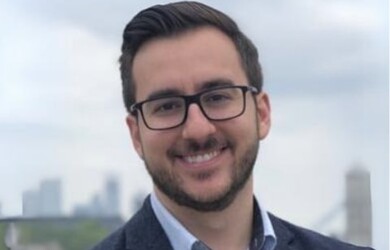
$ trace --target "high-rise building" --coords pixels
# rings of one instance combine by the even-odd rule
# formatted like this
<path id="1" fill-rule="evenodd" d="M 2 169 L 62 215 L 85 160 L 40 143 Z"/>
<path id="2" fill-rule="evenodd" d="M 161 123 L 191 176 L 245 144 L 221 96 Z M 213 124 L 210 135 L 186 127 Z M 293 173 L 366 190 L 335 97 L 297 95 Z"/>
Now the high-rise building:
<path id="1" fill-rule="evenodd" d="M 356 167 L 349 171 L 346 176 L 346 229 L 344 237 L 346 241 L 360 245 L 367 246 L 371 246 L 372 242 L 372 222 L 371 199 L 370 179 L 370 175 L 368 171 L 362 168 Z"/>
<path id="2" fill-rule="evenodd" d="M 23 210 L 23 216 L 32 217 L 39 216 L 40 214 L 40 196 L 38 191 L 32 190 L 27 190 L 29 191 L 25 191 L 22 196 Z"/>
<path id="3" fill-rule="evenodd" d="M 104 207 L 102 203 L 102 200 L 99 194 L 95 194 L 88 203 L 84 204 L 77 205 L 74 209 L 73 213 L 75 216 L 88 217 L 100 217 L 105 215 Z"/>
<path id="4" fill-rule="evenodd" d="M 23 215 L 30 217 L 43 216 L 41 217 L 60 216 L 62 213 L 62 195 L 61 180 L 45 180 L 40 183 L 40 188 L 37 190 L 29 190 L 24 192 L 22 197 L 23 201 Z"/>
<path id="5" fill-rule="evenodd" d="M 109 216 L 116 216 L 120 214 L 120 202 L 119 191 L 119 187 L 118 180 L 113 177 L 109 177 L 111 178 L 108 178 L 105 185 L 104 194 L 104 200 L 105 214 Z"/>
<path id="6" fill-rule="evenodd" d="M 74 215 L 79 216 L 104 217 L 116 217 L 120 216 L 120 198 L 119 193 L 120 191 L 119 184 L 116 178 L 110 176 L 106 181 L 105 185 L 102 191 L 92 196 L 90 200 L 85 204 L 81 204 L 76 206 L 73 212 Z"/>
<path id="7" fill-rule="evenodd" d="M 57 216 L 61 215 L 62 211 L 61 212 L 62 202 L 62 198 L 61 181 L 57 179 L 55 180 L 46 180 L 42 181 L 40 185 L 41 211 L 41 215 L 48 216 Z"/>

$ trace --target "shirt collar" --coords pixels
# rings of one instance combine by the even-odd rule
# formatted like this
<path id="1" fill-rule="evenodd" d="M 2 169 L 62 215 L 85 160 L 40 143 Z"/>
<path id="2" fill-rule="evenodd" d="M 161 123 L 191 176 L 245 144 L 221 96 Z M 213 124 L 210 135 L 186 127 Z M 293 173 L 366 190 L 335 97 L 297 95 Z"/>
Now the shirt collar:
<path id="1" fill-rule="evenodd" d="M 174 250 L 190 250 L 193 243 L 197 241 L 197 238 L 193 235 L 170 213 L 158 199 L 154 192 L 151 193 L 151 202 L 152 208 L 157 218 L 164 230 Z M 251 244 L 249 248 L 251 250 L 273 250 L 276 245 L 276 236 L 269 216 L 266 210 L 262 208 L 254 197 L 254 209 L 253 234 Z"/>
<path id="2" fill-rule="evenodd" d="M 254 197 L 254 211 L 253 232 L 251 244 L 249 250 L 272 250 L 276 248 L 277 240 L 275 232 L 268 213 L 260 203 Z"/>
<path id="3" fill-rule="evenodd" d="M 174 250 L 190 250 L 193 243 L 197 241 L 197 238 L 190 233 L 172 214 L 168 211 L 158 199 L 154 192 L 152 192 L 151 197 L 151 202 L 152 208 L 158 220 L 162 226 Z"/>

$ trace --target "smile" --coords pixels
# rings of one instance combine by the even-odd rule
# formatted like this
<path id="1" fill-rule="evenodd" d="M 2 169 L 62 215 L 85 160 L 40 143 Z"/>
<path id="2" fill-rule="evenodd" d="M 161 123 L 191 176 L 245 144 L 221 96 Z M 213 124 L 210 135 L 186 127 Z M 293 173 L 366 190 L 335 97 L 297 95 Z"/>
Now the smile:
<path id="1" fill-rule="evenodd" d="M 220 154 L 221 152 L 220 150 L 216 150 L 208 153 L 196 155 L 188 156 L 183 156 L 183 160 L 188 163 L 200 163 L 205 162 L 211 160 Z"/>

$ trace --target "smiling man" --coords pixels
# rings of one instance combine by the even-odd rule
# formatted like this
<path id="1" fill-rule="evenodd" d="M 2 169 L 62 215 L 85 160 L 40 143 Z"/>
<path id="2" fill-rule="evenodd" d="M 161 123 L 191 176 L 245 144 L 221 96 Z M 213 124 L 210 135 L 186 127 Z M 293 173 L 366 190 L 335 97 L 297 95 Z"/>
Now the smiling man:
<path id="1" fill-rule="evenodd" d="M 144 162 L 154 184 L 154 191 L 145 201 L 143 206 L 129 222 L 94 248 L 103 250 L 146 249 L 164 250 L 211 249 L 219 250 L 238 249 L 246 250 L 299 249 L 363 249 L 331 239 L 308 230 L 297 227 L 270 214 L 256 200 L 253 193 L 253 169 L 259 149 L 259 141 L 266 137 L 270 128 L 270 108 L 269 97 L 262 89 L 262 75 L 256 48 L 229 17 L 217 10 L 196 2 L 181 2 L 154 6 L 138 13 L 125 28 L 123 36 L 122 54 L 120 59 L 124 101 L 129 114 L 126 120 L 135 149 Z"/>

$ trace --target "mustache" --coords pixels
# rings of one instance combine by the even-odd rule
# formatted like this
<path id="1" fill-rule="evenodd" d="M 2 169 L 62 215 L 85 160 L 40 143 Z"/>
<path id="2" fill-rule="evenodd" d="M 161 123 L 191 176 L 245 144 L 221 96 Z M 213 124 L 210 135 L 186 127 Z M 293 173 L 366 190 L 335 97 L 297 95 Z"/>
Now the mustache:
<path id="1" fill-rule="evenodd" d="M 177 145 L 173 148 L 168 150 L 168 155 L 171 156 L 175 156 L 189 154 L 194 154 L 198 152 L 205 151 L 210 151 L 214 149 L 219 149 L 231 146 L 231 143 L 227 141 L 221 141 L 214 137 L 209 137 L 202 143 L 192 139 L 187 140 Z"/>

